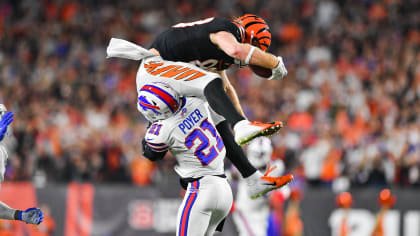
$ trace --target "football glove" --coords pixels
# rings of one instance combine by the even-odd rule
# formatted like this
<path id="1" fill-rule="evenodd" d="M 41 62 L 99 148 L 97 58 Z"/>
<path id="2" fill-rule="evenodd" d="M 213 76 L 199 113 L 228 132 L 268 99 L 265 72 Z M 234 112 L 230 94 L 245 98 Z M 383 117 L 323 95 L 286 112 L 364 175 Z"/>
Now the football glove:
<path id="1" fill-rule="evenodd" d="M 6 113 L 5 115 L 1 117 L 0 126 L 0 141 L 2 141 L 7 131 L 7 128 L 9 124 L 13 121 L 13 116 L 14 116 L 13 112 L 9 111 L 11 112 Z"/>
<path id="2" fill-rule="evenodd" d="M 283 60 L 281 56 L 279 56 L 276 58 L 280 61 L 279 62 L 276 68 L 272 69 L 272 76 L 267 79 L 269 80 L 280 80 L 288 74 L 287 70 L 283 62 Z"/>
<path id="3" fill-rule="evenodd" d="M 43 217 L 43 212 L 38 208 L 30 208 L 24 211 L 19 211 L 18 216 L 18 220 L 25 222 L 29 224 L 39 224 L 43 221 L 44 215 Z"/>

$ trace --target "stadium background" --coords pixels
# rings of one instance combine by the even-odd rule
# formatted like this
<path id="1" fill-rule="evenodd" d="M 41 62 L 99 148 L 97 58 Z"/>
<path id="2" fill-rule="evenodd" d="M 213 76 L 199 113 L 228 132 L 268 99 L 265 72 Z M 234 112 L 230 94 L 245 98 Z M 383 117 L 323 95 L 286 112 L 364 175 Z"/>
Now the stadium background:
<path id="1" fill-rule="evenodd" d="M 331 228 L 325 215 L 331 215 L 335 206 L 333 201 L 336 191 L 349 190 L 355 195 L 355 207 L 370 209 L 371 215 L 377 211 L 376 197 L 382 187 L 390 187 L 397 195 L 398 225 L 398 235 L 415 235 L 407 222 L 420 223 L 418 207 L 416 191 L 420 184 L 420 30 L 420 0 L 369 0 L 339 1 L 324 0 L 262 1 L 251 0 L 185 1 L 150 1 L 146 0 L 104 1 L 93 0 L 81 1 L 61 0 L 57 1 L 1 0 L 0 5 L 0 101 L 16 114 L 7 144 L 11 154 L 6 174 L 6 181 L 0 192 L 0 198 L 13 207 L 29 207 L 39 203 L 50 209 L 56 226 L 49 235 L 123 235 L 124 230 L 133 230 L 125 235 L 152 235 L 152 231 L 146 231 L 130 226 L 130 212 L 138 208 L 141 216 L 151 210 L 154 215 L 165 214 L 160 211 L 166 199 L 180 199 L 180 188 L 172 168 L 175 162 L 170 156 L 156 166 L 141 156 L 140 142 L 147 123 L 136 110 L 136 92 L 134 88 L 137 63 L 130 61 L 105 59 L 105 49 L 110 37 L 120 37 L 148 47 L 157 33 L 176 23 L 192 21 L 214 16 L 231 17 L 253 12 L 267 20 L 273 35 L 271 52 L 284 58 L 289 74 L 284 81 L 266 81 L 255 76 L 247 69 L 231 68 L 228 73 L 249 119 L 267 121 L 277 119 L 287 121 L 288 127 L 272 138 L 275 148 L 273 159 L 283 159 L 288 173 L 294 173 L 296 180 L 291 187 L 304 193 L 300 210 L 306 235 L 328 235 Z M 36 230 L 30 227 L 2 222 L 2 231 L 15 227 L 24 232 Z M 101 225 L 112 225 L 112 212 L 120 212 L 121 218 L 108 233 Z M 404 217 L 407 212 L 415 216 L 406 221 Z M 163 201 L 158 204 L 147 202 L 157 198 Z"/>

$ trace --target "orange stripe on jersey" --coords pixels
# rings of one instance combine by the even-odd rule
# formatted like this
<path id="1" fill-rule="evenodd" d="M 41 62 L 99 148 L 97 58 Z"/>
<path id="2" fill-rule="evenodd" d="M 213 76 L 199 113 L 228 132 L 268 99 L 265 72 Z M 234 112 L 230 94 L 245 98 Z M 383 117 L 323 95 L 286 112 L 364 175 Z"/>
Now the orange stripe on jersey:
<path id="1" fill-rule="evenodd" d="M 179 74 L 188 70 L 190 70 L 190 68 L 181 66 L 178 66 L 174 68 L 161 75 L 163 77 L 173 77 L 179 75 Z"/>
<path id="2" fill-rule="evenodd" d="M 158 67 L 163 65 L 165 63 L 157 63 L 153 61 L 150 62 L 146 64 L 144 64 L 144 68 L 146 68 L 149 73 Z"/>
<path id="3" fill-rule="evenodd" d="M 189 70 L 191 71 L 187 71 L 184 73 L 175 78 L 177 80 L 179 80 L 191 75 L 198 72 L 197 70 Z"/>
<path id="4" fill-rule="evenodd" d="M 161 73 L 166 71 L 175 67 L 175 65 L 171 65 L 164 67 L 157 70 L 149 74 L 153 75 L 157 75 Z"/>
<path id="5" fill-rule="evenodd" d="M 195 79 L 205 76 L 206 74 L 202 72 L 198 72 L 198 73 L 187 79 L 186 81 L 194 80 Z"/>

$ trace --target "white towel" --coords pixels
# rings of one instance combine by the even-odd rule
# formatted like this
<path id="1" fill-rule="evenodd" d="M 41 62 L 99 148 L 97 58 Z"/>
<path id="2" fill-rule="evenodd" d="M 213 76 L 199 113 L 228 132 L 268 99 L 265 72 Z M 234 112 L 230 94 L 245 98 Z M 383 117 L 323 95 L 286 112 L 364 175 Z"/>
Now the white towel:
<path id="1" fill-rule="evenodd" d="M 135 60 L 141 60 L 148 57 L 156 56 L 155 54 L 140 46 L 125 40 L 115 38 L 111 38 L 111 39 L 107 48 L 107 58 L 115 57 L 128 59 Z"/>

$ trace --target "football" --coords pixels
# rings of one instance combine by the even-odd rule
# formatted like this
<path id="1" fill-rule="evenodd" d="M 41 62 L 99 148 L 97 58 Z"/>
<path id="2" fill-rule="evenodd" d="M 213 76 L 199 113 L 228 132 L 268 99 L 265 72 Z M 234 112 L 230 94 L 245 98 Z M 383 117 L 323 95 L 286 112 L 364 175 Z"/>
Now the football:
<path id="1" fill-rule="evenodd" d="M 256 74 L 261 77 L 265 78 L 269 78 L 272 74 L 272 70 L 270 69 L 265 68 L 260 66 L 254 65 L 249 65 L 250 69 Z"/>

